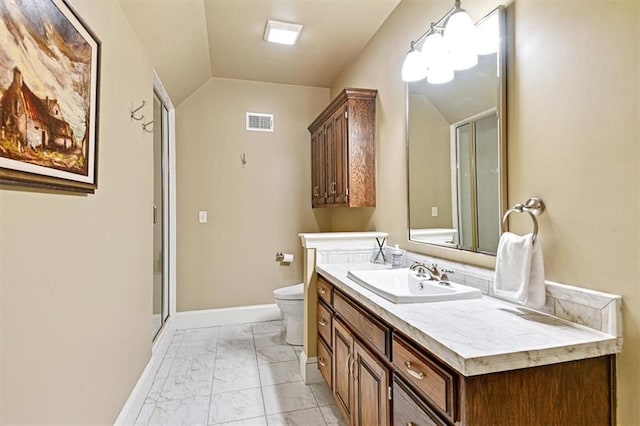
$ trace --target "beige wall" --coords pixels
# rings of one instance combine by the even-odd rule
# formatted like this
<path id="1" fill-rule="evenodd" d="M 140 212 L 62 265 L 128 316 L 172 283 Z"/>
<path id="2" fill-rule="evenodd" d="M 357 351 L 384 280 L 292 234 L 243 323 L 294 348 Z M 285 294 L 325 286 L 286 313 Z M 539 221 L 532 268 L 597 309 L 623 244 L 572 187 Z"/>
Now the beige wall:
<path id="1" fill-rule="evenodd" d="M 143 112 L 151 117 L 152 68 L 118 3 L 75 0 L 74 4 L 82 17 L 102 41 L 102 53 L 98 185 L 95 195 L 82 196 L 0 188 L 0 279 L 2 410 L 1 424 L 108 424 L 114 421 L 150 357 L 151 343 L 151 256 L 152 150 L 151 135 L 143 135 L 138 123 L 129 123 L 129 107 L 146 99 L 148 107 Z"/>
<path id="2" fill-rule="evenodd" d="M 213 78 L 176 108 L 177 150 L 178 289 L 177 302 L 179 311 L 273 303 L 272 292 L 276 287 L 302 282 L 302 249 L 298 232 L 319 232 L 319 224 L 325 223 L 323 230 L 329 228 L 326 212 L 312 210 L 310 200 L 310 138 L 307 127 L 329 102 L 329 89 Z M 245 127 L 245 112 L 274 113 L 274 133 L 246 132 Z M 284 267 L 275 261 L 275 252 L 295 253 L 295 262 Z M 208 224 L 198 224 L 198 210 L 208 210 Z M 246 153 L 247 166 L 241 167 L 240 155 Z"/>
<path id="3" fill-rule="evenodd" d="M 411 184 L 409 188 L 411 229 L 440 228 L 453 228 L 452 207 L 450 139 L 450 125 L 439 112 L 424 95 L 410 95 L 409 100 L 409 128 L 410 158 L 409 177 Z M 432 207 L 438 207 L 438 216 L 433 217 L 431 213 Z"/>
<path id="4" fill-rule="evenodd" d="M 508 88 L 508 198 L 511 205 L 538 194 L 546 202 L 548 210 L 539 220 L 548 279 L 623 295 L 624 347 L 618 363 L 618 423 L 625 425 L 635 425 L 640 417 L 638 358 L 640 354 L 640 215 L 639 138 L 640 134 L 639 47 L 640 9 L 637 1 L 583 1 L 577 2 L 518 1 L 512 6 L 515 18 L 514 45 L 511 58 Z M 385 23 L 354 63 L 332 86 L 333 95 L 346 86 L 375 88 L 379 90 L 377 125 L 378 190 L 376 211 L 339 211 L 332 215 L 332 229 L 378 229 L 390 232 L 390 241 L 410 250 L 491 267 L 495 258 L 406 242 L 406 231 L 404 85 L 400 78 L 401 65 L 410 41 L 423 31 L 426 23 L 443 15 L 451 6 L 449 1 L 431 2 L 404 0 Z M 466 2 L 465 5 L 476 18 L 492 9 L 498 2 Z M 514 231 L 527 232 L 530 223 L 518 221 L 513 224 Z"/>

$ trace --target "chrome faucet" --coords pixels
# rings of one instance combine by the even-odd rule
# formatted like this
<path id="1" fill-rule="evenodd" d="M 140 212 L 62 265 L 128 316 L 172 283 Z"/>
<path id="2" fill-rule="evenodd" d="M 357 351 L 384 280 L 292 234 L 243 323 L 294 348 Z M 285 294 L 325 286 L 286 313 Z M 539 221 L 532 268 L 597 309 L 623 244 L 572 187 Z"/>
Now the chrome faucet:
<path id="1" fill-rule="evenodd" d="M 430 280 L 440 280 L 440 273 L 437 268 L 437 265 L 433 264 L 431 268 L 427 267 L 424 263 L 419 262 L 415 262 L 415 263 L 411 265 L 410 270 L 417 271 L 417 278 L 427 278 Z"/>
<path id="2" fill-rule="evenodd" d="M 426 272 L 427 274 L 428 269 L 424 263 L 418 262 L 414 262 L 410 267 L 409 269 L 417 272 L 417 278 L 427 278 Z"/>
<path id="3" fill-rule="evenodd" d="M 431 268 L 427 267 L 424 263 L 419 262 L 415 262 L 410 268 L 410 270 L 417 271 L 417 278 L 428 278 L 428 280 L 437 281 L 448 281 L 449 279 L 447 273 L 454 273 L 450 270 L 442 270 L 442 272 L 438 270 L 438 266 L 433 263 Z"/>

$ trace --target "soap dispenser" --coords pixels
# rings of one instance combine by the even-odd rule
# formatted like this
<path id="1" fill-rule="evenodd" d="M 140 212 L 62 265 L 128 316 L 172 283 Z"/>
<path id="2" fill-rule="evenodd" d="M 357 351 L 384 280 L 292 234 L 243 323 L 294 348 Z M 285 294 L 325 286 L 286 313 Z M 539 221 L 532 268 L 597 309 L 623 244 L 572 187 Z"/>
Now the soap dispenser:
<path id="1" fill-rule="evenodd" d="M 402 259 L 403 253 L 402 251 L 397 244 L 396 244 L 392 250 L 391 249 L 392 263 L 392 269 L 397 269 L 402 267 Z"/>

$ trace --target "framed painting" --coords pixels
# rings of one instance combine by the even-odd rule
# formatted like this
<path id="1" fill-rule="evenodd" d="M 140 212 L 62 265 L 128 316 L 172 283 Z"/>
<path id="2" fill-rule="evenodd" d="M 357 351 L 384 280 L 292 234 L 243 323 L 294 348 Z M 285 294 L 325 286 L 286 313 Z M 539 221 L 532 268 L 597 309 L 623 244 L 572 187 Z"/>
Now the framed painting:
<path id="1" fill-rule="evenodd" d="M 0 0 L 0 184 L 27 186 L 88 193 L 93 193 L 97 187 L 98 129 L 100 42 L 70 6 L 63 0 Z"/>

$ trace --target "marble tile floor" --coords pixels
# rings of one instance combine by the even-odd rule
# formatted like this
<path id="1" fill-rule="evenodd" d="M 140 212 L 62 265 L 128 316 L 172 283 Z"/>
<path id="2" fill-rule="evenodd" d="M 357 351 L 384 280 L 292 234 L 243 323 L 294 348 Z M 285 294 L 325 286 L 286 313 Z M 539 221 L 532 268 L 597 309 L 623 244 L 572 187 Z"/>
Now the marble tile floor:
<path id="1" fill-rule="evenodd" d="M 304 385 L 299 370 L 299 357 L 302 347 L 286 345 L 282 320 L 257 323 L 182 330 L 176 332 L 136 421 L 135 426 L 160 425 L 300 425 L 308 426 L 344 425 L 330 391 L 325 383 Z"/>

